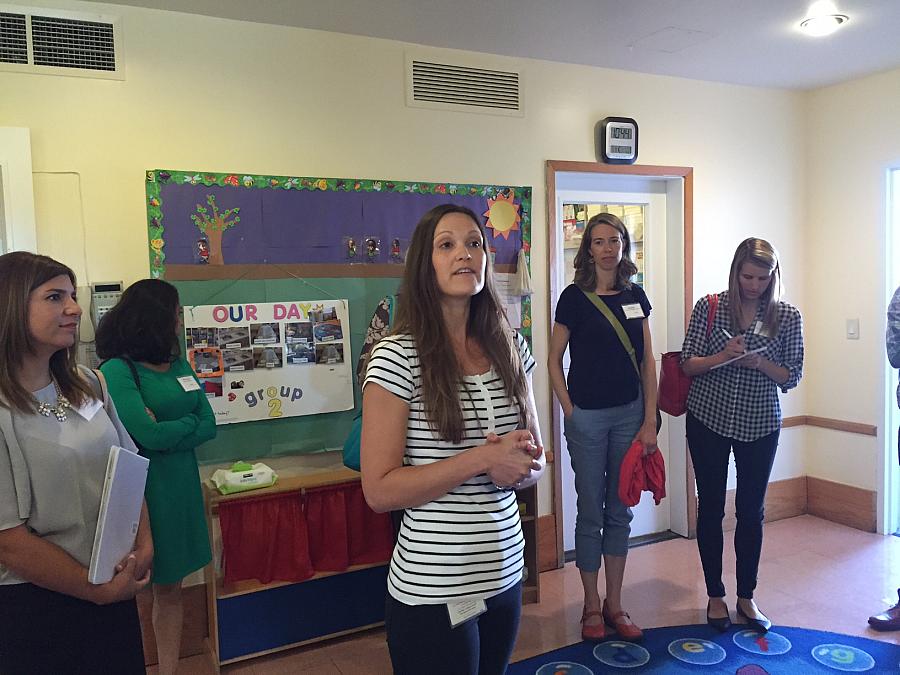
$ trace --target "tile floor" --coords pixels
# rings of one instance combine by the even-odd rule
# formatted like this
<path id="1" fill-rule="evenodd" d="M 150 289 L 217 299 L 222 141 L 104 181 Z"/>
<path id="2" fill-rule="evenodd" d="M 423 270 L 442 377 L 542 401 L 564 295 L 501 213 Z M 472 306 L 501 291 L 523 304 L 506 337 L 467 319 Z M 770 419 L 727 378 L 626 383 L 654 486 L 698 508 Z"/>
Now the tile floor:
<path id="1" fill-rule="evenodd" d="M 866 618 L 897 602 L 897 589 L 900 585 L 900 538 L 866 533 L 811 516 L 802 516 L 767 524 L 756 599 L 759 605 L 775 623 L 857 635 L 900 644 L 900 633 L 878 633 L 867 628 Z M 706 599 L 695 541 L 675 539 L 630 550 L 623 595 L 626 607 L 637 624 L 645 628 L 703 622 Z M 382 629 L 274 654 L 223 667 L 223 673 L 248 675 L 313 673 L 324 675 L 390 674 L 390 663 Z M 524 606 L 519 637 L 513 660 L 524 659 L 580 640 L 581 586 L 574 563 L 541 575 L 541 603 Z M 181 661 L 179 675 L 204 675 L 215 672 L 204 656 L 196 656 Z M 726 534 L 725 571 L 733 619 L 734 554 Z M 147 672 L 156 675 L 154 666 Z"/>

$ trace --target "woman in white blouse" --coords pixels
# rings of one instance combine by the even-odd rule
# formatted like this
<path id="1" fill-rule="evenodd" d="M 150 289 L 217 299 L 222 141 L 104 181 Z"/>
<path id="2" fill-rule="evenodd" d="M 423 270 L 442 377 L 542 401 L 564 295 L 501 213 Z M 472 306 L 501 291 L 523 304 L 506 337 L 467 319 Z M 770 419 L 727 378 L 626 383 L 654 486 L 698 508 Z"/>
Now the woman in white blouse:
<path id="1" fill-rule="evenodd" d="M 514 489 L 534 484 L 545 467 L 529 374 L 535 365 L 524 339 L 509 328 L 495 290 L 483 227 L 470 209 L 445 203 L 427 212 L 418 223 L 409 247 L 394 331 L 372 350 L 364 383 L 361 458 L 363 490 L 375 511 L 403 510 L 402 521 L 389 572 L 386 623 L 389 648 L 395 673 L 465 673 L 491 675 L 505 672 L 516 637 L 520 611 L 524 543 Z"/>

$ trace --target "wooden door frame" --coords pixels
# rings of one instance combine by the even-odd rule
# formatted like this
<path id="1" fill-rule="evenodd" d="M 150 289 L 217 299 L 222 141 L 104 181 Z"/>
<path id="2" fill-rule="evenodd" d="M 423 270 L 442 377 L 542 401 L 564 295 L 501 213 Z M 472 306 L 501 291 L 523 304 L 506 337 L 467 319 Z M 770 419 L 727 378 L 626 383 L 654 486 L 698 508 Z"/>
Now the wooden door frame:
<path id="1" fill-rule="evenodd" d="M 693 305 L 693 167 L 646 165 L 609 165 L 590 162 L 555 160 L 546 160 L 546 193 L 548 252 L 547 278 L 548 298 L 547 345 L 549 345 L 553 312 L 560 290 L 556 285 L 557 238 L 553 229 L 557 221 L 556 204 L 556 176 L 558 172 L 590 173 L 607 175 L 634 176 L 665 180 L 675 178 L 683 178 L 684 304 L 685 330 L 690 317 Z M 565 554 L 563 539 L 561 469 L 559 462 L 561 457 L 558 448 L 554 447 L 553 476 L 553 496 L 558 566 L 563 567 Z M 690 538 L 696 537 L 696 500 L 694 496 L 694 474 L 691 462 L 687 460 L 685 478 L 687 490 L 688 532 Z M 550 395 L 550 415 L 554 446 L 561 437 L 561 423 L 558 406 L 551 388 Z"/>

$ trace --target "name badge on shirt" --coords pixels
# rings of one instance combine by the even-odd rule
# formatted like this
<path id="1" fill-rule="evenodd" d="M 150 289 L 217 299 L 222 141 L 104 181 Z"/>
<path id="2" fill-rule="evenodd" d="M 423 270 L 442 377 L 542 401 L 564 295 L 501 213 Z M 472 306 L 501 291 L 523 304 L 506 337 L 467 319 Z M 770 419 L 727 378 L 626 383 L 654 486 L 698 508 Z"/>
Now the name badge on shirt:
<path id="1" fill-rule="evenodd" d="M 89 397 L 81 407 L 77 408 L 78 414 L 89 422 L 103 406 L 103 402 Z"/>
<path id="2" fill-rule="evenodd" d="M 486 602 L 482 599 L 470 599 L 453 602 L 447 604 L 450 622 L 452 627 L 454 628 L 461 624 L 486 612 Z"/>
<path id="3" fill-rule="evenodd" d="M 194 378 L 189 375 L 181 376 L 177 378 L 179 383 L 185 392 L 195 391 L 200 389 L 200 386 Z"/>
<path id="4" fill-rule="evenodd" d="M 771 337 L 768 330 L 765 329 L 762 321 L 756 321 L 753 329 L 753 333 L 765 337 Z"/>
<path id="5" fill-rule="evenodd" d="M 641 306 L 639 303 L 632 303 L 630 304 L 623 304 L 622 308 L 626 318 L 629 319 L 644 318 L 645 315 Z"/>

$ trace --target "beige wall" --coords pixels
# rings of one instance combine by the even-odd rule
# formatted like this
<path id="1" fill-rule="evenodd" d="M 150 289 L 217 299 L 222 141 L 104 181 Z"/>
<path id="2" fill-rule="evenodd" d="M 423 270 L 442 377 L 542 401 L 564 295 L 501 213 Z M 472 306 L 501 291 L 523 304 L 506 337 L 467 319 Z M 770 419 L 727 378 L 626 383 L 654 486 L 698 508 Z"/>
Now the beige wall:
<path id="1" fill-rule="evenodd" d="M 885 206 L 888 168 L 900 166 L 900 69 L 811 92 L 807 97 L 809 143 L 806 198 L 809 212 L 808 239 L 804 261 L 807 288 L 806 329 L 813 347 L 807 353 L 807 399 L 810 414 L 878 425 L 878 438 L 819 431 L 807 437 L 807 464 L 810 475 L 872 489 L 880 488 L 885 443 L 884 408 L 895 404 L 892 396 L 885 398 L 885 309 L 890 297 L 886 292 L 885 252 L 887 247 Z M 845 338 L 845 319 L 860 319 L 860 340 L 851 342 Z"/>
<path id="2" fill-rule="evenodd" d="M 0 73 L 0 125 L 31 128 L 40 245 L 94 280 L 123 278 L 127 283 L 147 274 L 144 171 L 155 167 L 308 176 L 362 177 L 530 185 L 534 187 L 535 353 L 540 362 L 546 358 L 547 287 L 544 164 L 546 159 L 594 160 L 593 128 L 597 120 L 613 114 L 635 116 L 640 125 L 640 164 L 689 165 L 695 168 L 695 295 L 724 288 L 733 247 L 747 235 L 769 237 L 781 250 L 789 301 L 806 308 L 803 276 L 810 261 L 803 232 L 806 219 L 806 97 L 800 93 L 725 85 L 572 65 L 433 50 L 426 52 L 438 59 L 468 58 L 493 67 L 521 69 L 525 88 L 525 116 L 518 118 L 407 108 L 404 103 L 404 50 L 411 46 L 396 42 L 113 6 L 59 2 L 60 7 L 123 16 L 126 71 L 125 81 Z M 803 474 L 803 434 L 785 434 L 774 478 Z M 785 414 L 822 413 L 809 407 L 810 386 L 805 383 L 784 399 Z M 549 390 L 545 369 L 537 370 L 536 391 L 544 429 L 548 429 Z M 542 511 L 546 514 L 550 490 L 542 485 Z"/>

